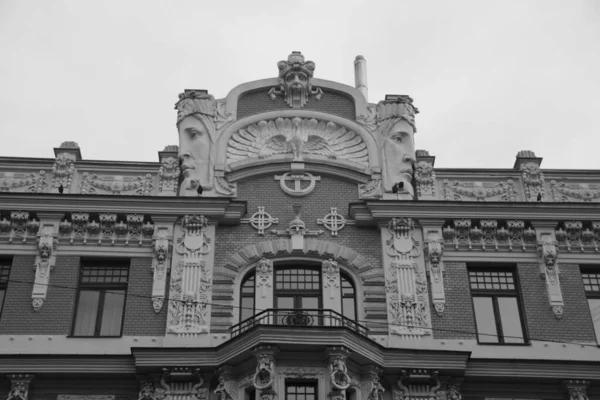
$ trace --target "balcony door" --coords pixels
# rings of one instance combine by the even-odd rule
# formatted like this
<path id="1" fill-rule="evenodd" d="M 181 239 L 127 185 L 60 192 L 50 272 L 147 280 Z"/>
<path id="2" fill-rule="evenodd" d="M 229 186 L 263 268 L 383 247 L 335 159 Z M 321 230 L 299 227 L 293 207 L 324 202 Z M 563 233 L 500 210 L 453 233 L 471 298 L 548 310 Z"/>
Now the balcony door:
<path id="1" fill-rule="evenodd" d="M 275 269 L 275 289 L 274 287 L 275 306 L 278 310 L 277 315 L 278 323 L 285 325 L 318 325 L 318 311 L 322 306 L 321 270 L 317 267 L 299 266 L 287 266 Z"/>

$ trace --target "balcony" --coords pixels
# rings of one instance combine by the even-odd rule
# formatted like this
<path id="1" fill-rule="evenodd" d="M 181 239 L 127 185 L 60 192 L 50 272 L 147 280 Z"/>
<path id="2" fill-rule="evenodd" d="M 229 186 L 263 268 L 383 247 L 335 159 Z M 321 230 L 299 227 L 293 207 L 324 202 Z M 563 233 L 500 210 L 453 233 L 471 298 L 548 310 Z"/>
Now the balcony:
<path id="1" fill-rule="evenodd" d="M 231 332 L 232 338 L 236 337 L 251 329 L 256 326 L 278 326 L 299 328 L 303 327 L 346 328 L 366 337 L 369 329 L 346 317 L 335 311 L 328 309 L 267 309 L 231 327 Z"/>

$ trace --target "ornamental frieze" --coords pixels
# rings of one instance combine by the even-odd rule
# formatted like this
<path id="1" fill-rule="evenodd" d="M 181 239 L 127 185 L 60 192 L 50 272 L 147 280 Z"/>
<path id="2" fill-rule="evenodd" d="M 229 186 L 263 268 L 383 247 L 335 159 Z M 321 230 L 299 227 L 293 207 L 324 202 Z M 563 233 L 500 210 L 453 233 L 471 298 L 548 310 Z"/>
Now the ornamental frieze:
<path id="1" fill-rule="evenodd" d="M 0 192 L 17 192 L 40 193 L 44 192 L 44 190 L 47 184 L 45 171 L 41 170 L 39 173 L 30 173 L 8 172 L 0 173 Z"/>
<path id="2" fill-rule="evenodd" d="M 558 182 L 553 179 L 550 183 L 550 193 L 554 202 L 600 202 L 600 184 L 596 183 L 576 183 Z"/>
<path id="3" fill-rule="evenodd" d="M 461 182 L 456 180 L 452 181 L 445 179 L 443 182 L 443 191 L 445 200 L 461 201 L 465 200 L 470 201 L 500 201 L 513 202 L 517 200 L 513 180 L 509 179 L 505 182 Z"/>
<path id="4" fill-rule="evenodd" d="M 536 233 L 531 225 L 522 220 L 502 220 L 484 219 L 480 220 L 462 219 L 455 219 L 447 223 L 442 229 L 442 233 L 445 243 L 453 246 L 455 250 L 491 250 L 495 251 L 502 250 L 531 250 L 535 248 Z"/>
<path id="5" fill-rule="evenodd" d="M 151 174 L 137 176 L 109 175 L 104 175 L 92 174 L 84 172 L 80 184 L 80 194 L 94 194 L 133 195 L 148 196 L 152 194 L 154 180 Z"/>

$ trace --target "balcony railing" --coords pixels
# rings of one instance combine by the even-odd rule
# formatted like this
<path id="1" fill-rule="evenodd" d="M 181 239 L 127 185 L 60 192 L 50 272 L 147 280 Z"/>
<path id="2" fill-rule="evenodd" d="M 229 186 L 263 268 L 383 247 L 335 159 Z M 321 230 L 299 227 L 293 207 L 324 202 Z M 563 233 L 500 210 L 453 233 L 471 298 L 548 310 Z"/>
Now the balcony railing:
<path id="1" fill-rule="evenodd" d="M 231 327 L 232 338 L 240 335 L 256 326 L 262 325 L 275 326 L 298 327 L 346 327 L 362 335 L 367 336 L 368 332 L 368 328 L 359 324 L 335 311 L 328 309 L 267 309 Z"/>

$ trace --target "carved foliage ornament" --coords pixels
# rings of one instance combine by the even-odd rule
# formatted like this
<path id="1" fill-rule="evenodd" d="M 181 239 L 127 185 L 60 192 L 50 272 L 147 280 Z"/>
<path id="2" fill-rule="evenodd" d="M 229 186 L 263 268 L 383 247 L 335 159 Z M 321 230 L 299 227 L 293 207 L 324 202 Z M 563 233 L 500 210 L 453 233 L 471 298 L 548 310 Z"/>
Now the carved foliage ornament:
<path id="1" fill-rule="evenodd" d="M 317 157 L 341 160 L 366 166 L 368 165 L 368 151 L 365 143 L 360 135 L 335 123 L 313 118 L 279 118 L 272 120 L 263 120 L 236 131 L 229 140 L 227 150 L 227 159 L 229 164 L 249 159 L 262 159 L 274 156 L 293 156 L 293 161 L 302 161 L 306 157 Z"/>
<path id="2" fill-rule="evenodd" d="M 435 172 L 432 165 L 424 161 L 420 161 L 415 164 L 415 177 L 417 192 L 417 196 L 420 198 L 425 196 L 432 197 L 436 197 L 436 177 Z"/>
<path id="3" fill-rule="evenodd" d="M 35 238 L 41 224 L 28 212 L 24 211 L 14 211 L 10 213 L 9 219 L 5 218 L 0 219 L 0 235 L 8 238 L 8 242 L 12 243 L 15 238 L 20 238 L 23 243 L 27 242 L 30 239 Z"/>
<path id="4" fill-rule="evenodd" d="M 537 201 L 538 194 L 542 200 L 545 196 L 545 184 L 544 175 L 541 171 L 538 164 L 534 163 L 526 163 L 521 166 L 522 179 L 524 185 L 526 200 L 529 201 Z"/>
<path id="5" fill-rule="evenodd" d="M 80 185 L 80 194 L 96 194 L 100 193 L 117 195 L 124 194 L 132 194 L 144 196 L 152 195 L 153 181 L 152 175 L 148 174 L 144 176 L 130 177 L 132 176 L 102 176 L 85 172 Z"/>
<path id="6" fill-rule="evenodd" d="M 563 182 L 557 183 L 554 179 L 550 183 L 553 201 L 558 202 L 566 202 L 576 200 L 586 202 L 593 202 L 600 198 L 600 184 L 591 185 L 587 183 L 569 184 Z"/>
<path id="7" fill-rule="evenodd" d="M 453 244 L 456 250 L 465 246 L 469 251 L 479 247 L 484 251 L 490 248 L 496 250 L 507 247 L 511 252 L 515 246 L 519 246 L 523 251 L 527 250 L 527 244 L 535 244 L 535 240 L 536 234 L 534 229 L 530 226 L 525 230 L 525 222 L 521 220 L 509 220 L 501 224 L 496 220 L 480 220 L 478 223 L 469 219 L 456 219 L 449 225 L 445 226 L 442 231 L 445 242 Z"/>
<path id="8" fill-rule="evenodd" d="M 0 180 L 0 192 L 7 192 L 16 191 L 13 189 L 18 189 L 25 188 L 25 192 L 36 193 L 42 193 L 46 184 L 45 177 L 46 172 L 42 170 L 38 173 L 21 173 L 5 172 Z"/>
<path id="9" fill-rule="evenodd" d="M 498 199 L 503 201 L 512 202 L 516 201 L 516 193 L 514 189 L 514 181 L 510 178 L 506 183 L 472 182 L 449 181 L 447 179 L 443 181 L 444 185 L 444 195 L 446 200 L 462 201 L 465 197 L 479 201 L 486 201 L 486 199 Z"/>
<path id="10" fill-rule="evenodd" d="M 57 155 L 54 163 L 52 171 L 53 175 L 52 185 L 56 188 L 60 187 L 61 185 L 65 188 L 70 188 L 72 181 L 73 176 L 75 169 L 75 165 L 76 157 L 74 154 L 66 153 L 61 153 Z"/>
<path id="11" fill-rule="evenodd" d="M 161 165 L 158 172 L 159 182 L 159 192 L 170 192 L 177 193 L 178 187 L 178 180 L 181 172 L 178 160 L 173 157 L 166 157 L 162 159 Z"/>
<path id="12" fill-rule="evenodd" d="M 288 60 L 281 61 L 277 64 L 279 71 L 279 88 L 272 88 L 268 93 L 272 100 L 275 100 L 277 96 L 283 96 L 287 104 L 293 108 L 302 108 L 308 100 L 309 96 L 314 95 L 318 101 L 323 95 L 323 91 L 319 88 L 312 88 L 312 79 L 315 68 L 315 63 L 311 61 L 306 61 L 303 55 L 299 51 L 295 51 L 288 56 Z"/>
<path id="13" fill-rule="evenodd" d="M 71 213 L 70 218 L 66 217 L 59 223 L 59 228 L 60 238 L 69 238 L 70 243 L 79 242 L 86 244 L 92 239 L 97 240 L 98 245 L 108 242 L 112 245 L 117 244 L 121 244 L 128 245 L 134 241 L 139 245 L 150 244 L 150 240 L 154 231 L 154 225 L 148 220 L 145 224 L 143 223 L 146 218 L 143 214 L 127 214 L 125 220 L 118 220 L 117 215 L 110 213 L 100 213 L 98 217 L 99 222 L 91 219 L 89 213 Z"/>

